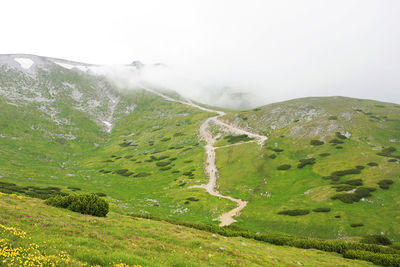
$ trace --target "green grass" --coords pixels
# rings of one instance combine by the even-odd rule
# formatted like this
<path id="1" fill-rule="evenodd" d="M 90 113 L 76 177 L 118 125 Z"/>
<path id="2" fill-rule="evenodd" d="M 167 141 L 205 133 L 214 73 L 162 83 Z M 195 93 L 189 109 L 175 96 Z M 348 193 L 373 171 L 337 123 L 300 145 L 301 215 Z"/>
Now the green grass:
<path id="1" fill-rule="evenodd" d="M 94 217 L 43 205 L 41 200 L 15 196 L 0 193 L 0 202 L 2 209 L 0 216 L 0 224 L 9 229 L 0 228 L 0 235 L 1 243 L 13 248 L 25 248 L 35 246 L 34 252 L 42 254 L 40 262 L 47 260 L 54 262 L 58 259 L 58 266 L 81 266 L 87 264 L 92 265 L 111 266 L 122 263 L 132 266 L 232 266 L 262 266 L 269 265 L 286 266 L 299 263 L 308 266 L 333 266 L 337 265 L 354 266 L 366 266 L 371 265 L 366 262 L 344 259 L 338 254 L 309 249 L 301 249 L 284 246 L 277 246 L 241 237 L 226 237 L 165 222 L 131 217 L 111 212 L 104 218 Z M 5 257 L 0 253 L 0 261 L 10 262 L 12 257 Z M 16 256 L 14 260 L 18 263 Z"/>

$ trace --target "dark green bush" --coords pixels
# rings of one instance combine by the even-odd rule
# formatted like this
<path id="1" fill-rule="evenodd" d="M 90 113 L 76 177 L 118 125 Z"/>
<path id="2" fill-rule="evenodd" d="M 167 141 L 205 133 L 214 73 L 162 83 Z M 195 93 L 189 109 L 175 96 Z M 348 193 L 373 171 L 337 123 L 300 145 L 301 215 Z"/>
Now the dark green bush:
<path id="1" fill-rule="evenodd" d="M 323 145 L 325 143 L 323 141 L 317 140 L 311 140 L 310 143 L 310 145 L 317 146 Z"/>
<path id="2" fill-rule="evenodd" d="M 374 162 L 370 162 L 366 164 L 369 166 L 378 166 L 378 163 Z"/>
<path id="3" fill-rule="evenodd" d="M 343 146 L 337 146 L 334 148 L 339 149 L 343 149 Z"/>
<path id="4" fill-rule="evenodd" d="M 336 192 L 349 191 L 354 189 L 355 187 L 351 185 L 337 185 L 332 187 L 336 189 Z"/>
<path id="5" fill-rule="evenodd" d="M 391 154 L 397 150 L 395 147 L 386 147 L 388 148 L 384 148 L 380 151 L 382 152 L 375 153 L 378 155 L 388 157 L 396 157 Z"/>
<path id="6" fill-rule="evenodd" d="M 336 215 L 333 217 L 337 218 L 341 218 L 341 215 Z"/>
<path id="7" fill-rule="evenodd" d="M 297 209 L 293 210 L 286 210 L 278 212 L 277 214 L 283 215 L 296 216 L 300 216 L 309 214 L 310 211 L 308 210 Z"/>
<path id="8" fill-rule="evenodd" d="M 175 132 L 173 136 L 176 137 L 182 136 L 185 134 L 178 132 L 176 134 Z"/>
<path id="9" fill-rule="evenodd" d="M 284 151 L 283 149 L 276 148 L 272 148 L 271 150 L 277 153 L 280 153 Z"/>
<path id="10" fill-rule="evenodd" d="M 229 135 L 224 137 L 224 139 L 226 139 L 229 143 L 234 144 L 232 143 L 243 142 L 249 141 L 254 139 L 245 134 L 242 135 Z"/>
<path id="11" fill-rule="evenodd" d="M 343 257 L 351 259 L 356 259 L 368 261 L 378 265 L 389 266 L 400 266 L 400 255 L 392 254 L 386 254 L 376 253 L 368 251 L 356 250 L 348 250 L 343 253 Z"/>
<path id="12" fill-rule="evenodd" d="M 292 166 L 288 164 L 284 164 L 279 166 L 276 168 L 279 170 L 289 170 L 291 167 Z"/>
<path id="13" fill-rule="evenodd" d="M 314 212 L 330 212 L 331 210 L 331 208 L 326 207 L 323 207 L 319 208 L 313 209 Z"/>
<path id="14" fill-rule="evenodd" d="M 316 160 L 315 158 L 306 158 L 308 159 L 303 159 L 299 160 L 300 162 L 297 166 L 297 168 L 302 168 L 307 165 L 311 165 L 315 164 Z"/>
<path id="15" fill-rule="evenodd" d="M 150 175 L 149 173 L 141 172 L 133 176 L 136 177 L 146 177 Z"/>
<path id="16" fill-rule="evenodd" d="M 106 197 L 107 195 L 106 194 L 101 192 L 94 193 L 98 196 L 101 197 Z"/>
<path id="17" fill-rule="evenodd" d="M 329 143 L 334 144 L 343 144 L 344 142 L 335 138 L 331 140 L 330 139 Z"/>
<path id="18" fill-rule="evenodd" d="M 195 175 L 191 172 L 193 171 L 187 171 L 189 172 L 184 172 L 183 175 L 188 176 L 193 176 Z"/>
<path id="19" fill-rule="evenodd" d="M 335 134 L 337 138 L 342 139 L 342 140 L 347 139 L 347 137 L 339 132 L 336 132 Z"/>
<path id="20" fill-rule="evenodd" d="M 269 158 L 274 159 L 278 156 L 275 154 L 271 154 L 269 157 Z"/>
<path id="21" fill-rule="evenodd" d="M 368 244 L 386 245 L 392 245 L 392 244 L 391 240 L 387 237 L 383 235 L 369 235 L 364 237 L 363 237 L 361 241 L 360 242 Z"/>
<path id="22" fill-rule="evenodd" d="M 381 189 L 389 189 L 389 187 L 392 183 L 393 185 L 393 181 L 389 179 L 384 179 L 380 181 L 379 180 L 378 184 Z"/>
<path id="23" fill-rule="evenodd" d="M 356 168 L 357 169 L 361 170 L 366 168 L 364 167 L 366 166 L 357 165 Z"/>
<path id="24" fill-rule="evenodd" d="M 337 116 L 330 116 L 329 115 L 328 120 L 337 120 Z"/>
<path id="25" fill-rule="evenodd" d="M 85 194 L 83 195 L 71 195 L 63 197 L 57 196 L 48 199 L 44 202 L 49 205 L 62 208 L 66 208 L 72 211 L 95 216 L 101 217 L 105 217 L 109 210 L 109 203 L 95 194 Z"/>
<path id="26" fill-rule="evenodd" d="M 354 223 L 349 225 L 354 228 L 357 227 L 361 227 L 365 225 L 362 223 Z"/>
<path id="27" fill-rule="evenodd" d="M 196 201 L 196 202 L 200 200 L 194 197 L 189 197 L 187 198 L 186 199 L 186 200 L 191 201 Z"/>
<path id="28" fill-rule="evenodd" d="M 66 187 L 69 189 L 73 191 L 77 191 L 81 190 L 81 188 L 75 187 Z M 103 171 L 104 171 L 104 170 L 103 169 Z"/>
<path id="29" fill-rule="evenodd" d="M 338 199 L 342 201 L 344 203 L 350 204 L 354 202 L 358 202 L 360 199 L 355 194 L 351 193 L 343 193 L 341 194 L 337 194 L 331 197 L 331 199 L 335 200 Z"/>
<path id="30" fill-rule="evenodd" d="M 169 166 L 167 166 L 159 169 L 162 171 L 165 171 L 170 169 L 173 167 Z"/>
<path id="31" fill-rule="evenodd" d="M 165 142 L 170 140 L 172 138 L 164 138 L 160 140 L 163 142 Z"/>
<path id="32" fill-rule="evenodd" d="M 167 161 L 165 162 L 158 162 L 157 161 L 156 166 L 161 167 L 163 167 L 168 165 L 172 162 L 171 161 Z"/>
<path id="33" fill-rule="evenodd" d="M 350 185 L 355 186 L 361 186 L 363 185 L 363 181 L 360 179 L 356 179 L 352 180 L 349 180 L 342 183 Z"/>
<path id="34" fill-rule="evenodd" d="M 184 161 L 184 163 L 190 163 L 194 161 L 192 160 L 188 160 Z"/>
<path id="35" fill-rule="evenodd" d="M 322 153 L 320 154 L 319 155 L 319 156 L 324 157 L 326 157 L 330 155 L 330 153 Z"/>
<path id="36" fill-rule="evenodd" d="M 387 161 L 389 162 L 397 162 L 397 159 L 393 158 L 392 158 Z"/>

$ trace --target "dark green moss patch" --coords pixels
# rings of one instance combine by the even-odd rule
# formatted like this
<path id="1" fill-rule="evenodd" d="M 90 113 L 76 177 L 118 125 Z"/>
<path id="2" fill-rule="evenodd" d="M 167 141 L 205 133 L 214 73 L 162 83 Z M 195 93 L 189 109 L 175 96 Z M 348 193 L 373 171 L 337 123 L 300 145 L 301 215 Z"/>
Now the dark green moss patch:
<path id="1" fill-rule="evenodd" d="M 300 216 L 309 214 L 310 211 L 309 210 L 301 209 L 296 209 L 294 210 L 286 210 L 278 212 L 277 214 L 283 215 L 296 216 Z"/>
<path id="2" fill-rule="evenodd" d="M 317 140 L 311 140 L 310 143 L 310 145 L 317 146 L 323 145 L 325 143 L 323 141 Z"/>
<path id="3" fill-rule="evenodd" d="M 388 179 L 384 179 L 380 181 L 379 180 L 378 184 L 381 189 L 385 189 L 385 190 L 389 189 L 389 186 L 394 183 L 392 180 Z"/>
<path id="4" fill-rule="evenodd" d="M 315 164 L 316 160 L 315 158 L 306 158 L 308 159 L 303 159 L 299 160 L 300 162 L 297 166 L 297 168 L 302 168 L 307 165 L 311 165 Z"/>
<path id="5" fill-rule="evenodd" d="M 331 210 L 331 208 L 326 207 L 323 207 L 319 208 L 313 209 L 314 212 L 330 212 Z"/>
<path id="6" fill-rule="evenodd" d="M 276 168 L 279 170 L 289 170 L 291 167 L 292 166 L 288 164 L 284 164 L 279 166 Z"/>

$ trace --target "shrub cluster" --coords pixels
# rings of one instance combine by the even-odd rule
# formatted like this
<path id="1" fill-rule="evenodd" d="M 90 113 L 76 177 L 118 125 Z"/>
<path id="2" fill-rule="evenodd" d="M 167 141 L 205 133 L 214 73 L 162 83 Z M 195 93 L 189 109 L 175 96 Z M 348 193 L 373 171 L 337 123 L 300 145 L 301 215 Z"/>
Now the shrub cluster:
<path id="1" fill-rule="evenodd" d="M 363 181 L 360 179 L 352 179 L 354 180 L 349 180 L 342 183 L 347 184 L 353 186 L 361 186 L 363 185 Z"/>
<path id="2" fill-rule="evenodd" d="M 101 217 L 105 217 L 109 210 L 109 203 L 95 194 L 84 194 L 82 195 L 72 195 L 61 197 L 63 196 L 56 196 L 48 199 L 44 202 L 49 205 L 61 208 L 65 208 L 75 212 Z"/>
<path id="3" fill-rule="evenodd" d="M 343 170 L 332 172 L 330 176 L 323 177 L 326 179 L 331 179 L 333 181 L 339 181 L 340 177 L 342 177 L 346 175 L 355 174 L 360 174 L 361 172 L 362 171 L 358 168 L 353 168 L 355 169 L 349 169 Z"/>
<path id="4" fill-rule="evenodd" d="M 336 192 L 349 191 L 354 189 L 355 187 L 351 185 L 338 185 L 331 187 L 336 189 Z"/>
<path id="5" fill-rule="evenodd" d="M 347 137 L 339 132 L 336 132 L 335 134 L 337 138 L 344 140 L 348 138 Z"/>
<path id="6" fill-rule="evenodd" d="M 392 155 L 392 153 L 396 152 L 397 149 L 394 147 L 386 147 L 388 148 L 383 148 L 381 151 L 381 152 L 376 153 L 377 155 L 387 157 L 391 157 L 395 158 L 400 159 L 400 156 L 396 155 Z"/>
<path id="7" fill-rule="evenodd" d="M 297 168 L 302 168 L 307 165 L 312 165 L 316 163 L 316 159 L 314 158 L 306 158 L 308 159 L 303 159 L 299 160 L 300 162 L 297 166 Z"/>
<path id="8" fill-rule="evenodd" d="M 330 153 L 322 153 L 320 154 L 319 155 L 319 156 L 324 157 L 326 157 L 330 155 Z"/>
<path id="9" fill-rule="evenodd" d="M 0 182 L 0 192 L 7 193 L 7 194 L 20 193 L 35 198 L 43 199 L 47 199 L 51 197 L 59 195 L 60 196 L 65 196 L 69 194 L 67 193 L 61 192 L 61 189 L 57 187 L 45 187 L 43 188 L 35 186 L 27 186 L 25 187 L 19 186 L 13 183 L 4 182 Z"/>
<path id="10" fill-rule="evenodd" d="M 131 172 L 127 169 L 122 169 L 114 171 L 114 173 L 124 176 L 128 177 L 132 175 L 134 173 L 132 172 Z"/>
<path id="11" fill-rule="evenodd" d="M 354 223 L 349 225 L 354 228 L 357 227 L 361 227 L 365 225 L 362 223 Z"/>
<path id="12" fill-rule="evenodd" d="M 378 163 L 374 162 L 371 162 L 367 163 L 367 165 L 373 167 L 374 166 L 378 166 Z"/>
<path id="13" fill-rule="evenodd" d="M 329 143 L 334 144 L 343 144 L 344 142 L 335 138 L 331 140 L 330 139 Z"/>
<path id="14" fill-rule="evenodd" d="M 257 234 L 259 233 L 253 233 L 235 226 L 220 227 L 216 225 L 207 225 L 203 224 L 179 221 L 171 218 L 164 219 L 145 214 L 130 215 L 130 216 L 169 222 L 170 223 L 213 233 L 229 237 L 239 237 L 239 236 L 281 246 L 288 246 L 307 249 L 315 249 L 330 252 L 334 252 L 342 254 L 346 257 L 352 259 L 359 259 L 369 261 L 378 264 L 394 266 L 400 266 L 400 250 L 375 244 L 370 244 L 351 242 L 340 240 L 324 240 L 298 237 L 269 233 Z"/>
<path id="15" fill-rule="evenodd" d="M 364 237 L 363 237 L 361 241 L 363 243 L 369 244 L 386 245 L 392 245 L 392 244 L 391 240 L 387 237 L 383 235 L 369 235 Z"/>
<path id="16" fill-rule="evenodd" d="M 328 120 L 337 120 L 338 119 L 337 116 L 330 116 L 329 115 Z"/>
<path id="17" fill-rule="evenodd" d="M 330 212 L 331 210 L 331 208 L 326 207 L 323 207 L 319 208 L 313 209 L 314 212 Z"/>
<path id="18" fill-rule="evenodd" d="M 291 166 L 290 164 L 285 164 L 278 166 L 277 169 L 280 170 L 288 170 L 292 167 Z"/>
<path id="19" fill-rule="evenodd" d="M 245 134 L 242 135 L 229 135 L 224 137 L 224 139 L 226 139 L 229 143 L 234 144 L 232 143 L 243 142 L 249 141 L 254 139 Z"/>
<path id="20" fill-rule="evenodd" d="M 310 211 L 308 210 L 297 209 L 293 210 L 286 210 L 278 212 L 277 214 L 283 215 L 296 216 L 306 215 L 309 214 Z"/>
<path id="21" fill-rule="evenodd" d="M 378 184 L 381 189 L 389 189 L 389 187 L 392 183 L 393 185 L 393 181 L 389 179 L 384 179 L 380 181 L 379 180 Z"/>
<path id="22" fill-rule="evenodd" d="M 351 203 L 360 201 L 361 199 L 372 195 L 369 193 L 376 191 L 376 189 L 374 188 L 364 187 L 360 187 L 355 190 L 355 192 L 351 193 L 347 193 L 337 194 L 331 197 L 331 199 L 335 200 L 338 199 L 345 203 L 351 204 Z"/>
<path id="23" fill-rule="evenodd" d="M 310 143 L 310 145 L 317 146 L 323 145 L 325 143 L 323 141 L 317 140 L 311 140 Z"/>

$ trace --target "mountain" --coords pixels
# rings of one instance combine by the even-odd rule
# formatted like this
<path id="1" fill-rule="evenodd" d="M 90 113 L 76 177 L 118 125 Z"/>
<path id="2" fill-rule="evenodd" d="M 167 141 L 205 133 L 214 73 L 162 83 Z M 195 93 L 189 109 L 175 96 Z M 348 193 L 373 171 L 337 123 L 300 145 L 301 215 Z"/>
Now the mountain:
<path id="1" fill-rule="evenodd" d="M 317 97 L 297 99 L 268 105 L 245 111 L 234 111 L 204 105 L 185 98 L 172 90 L 160 89 L 145 83 L 130 83 L 115 81 L 115 72 L 122 71 L 135 75 L 143 66 L 139 61 L 113 69 L 111 74 L 102 66 L 51 58 L 20 54 L 16 55 L 0 55 L 0 192 L 4 206 L 11 201 L 21 209 L 28 201 L 37 217 L 45 209 L 41 200 L 52 196 L 79 193 L 95 193 L 111 202 L 110 221 L 101 221 L 106 225 L 112 221 L 117 229 L 112 234 L 123 241 L 120 231 L 125 231 L 131 216 L 137 225 L 151 224 L 150 229 L 168 226 L 158 221 L 143 222 L 139 217 L 156 218 L 178 224 L 184 222 L 195 228 L 205 225 L 201 230 L 219 229 L 218 225 L 241 236 L 258 240 L 287 240 L 281 244 L 297 247 L 306 247 L 303 239 L 289 242 L 288 236 L 299 238 L 341 239 L 357 243 L 364 235 L 382 235 L 395 243 L 388 254 L 394 253 L 400 240 L 400 213 L 397 208 L 400 201 L 400 105 L 369 100 L 340 97 Z M 172 258 L 165 262 L 153 260 L 147 255 L 136 261 L 145 264 L 173 264 Z M 70 251 L 78 261 L 87 262 L 88 255 Z M 7 221 L 15 215 L 9 208 L 7 213 L 0 215 L 0 221 Z M 182 250 L 187 251 L 202 246 L 194 241 Z M 374 256 L 368 256 L 363 252 L 352 258 L 371 260 Z M 47 217 L 66 212 L 51 208 Z M 87 227 L 87 221 L 73 227 L 72 231 Z M 234 95 L 236 103 L 244 104 L 239 93 Z M 103 265 L 100 255 L 90 263 Z M 22 222 L 17 226 L 34 231 L 31 227 Z M 278 259 L 289 255 L 280 254 L 277 261 L 284 265 L 289 262 Z M 233 255 L 242 249 L 232 237 L 236 249 Z M 194 235 L 209 235 L 202 232 L 191 232 L 189 239 Z M 99 243 L 108 241 L 95 238 L 89 242 Z M 212 264 L 202 259 L 196 264 L 205 265 Z M 262 265 L 262 261 L 247 261 L 253 265 Z M 168 232 L 167 237 L 175 240 L 175 234 Z M 161 236 L 150 241 L 159 244 Z M 16 193 L 22 199 L 7 195 Z M 261 239 L 263 235 L 275 237 Z M 58 223 L 63 224 L 67 220 L 61 219 Z M 177 231 L 174 226 L 167 231 Z M 260 250 L 254 255 L 263 255 Z M 77 221 L 80 215 L 73 215 Z M 327 251 L 344 252 L 332 249 Z M 222 261 L 211 262 L 216 265 Z"/>

